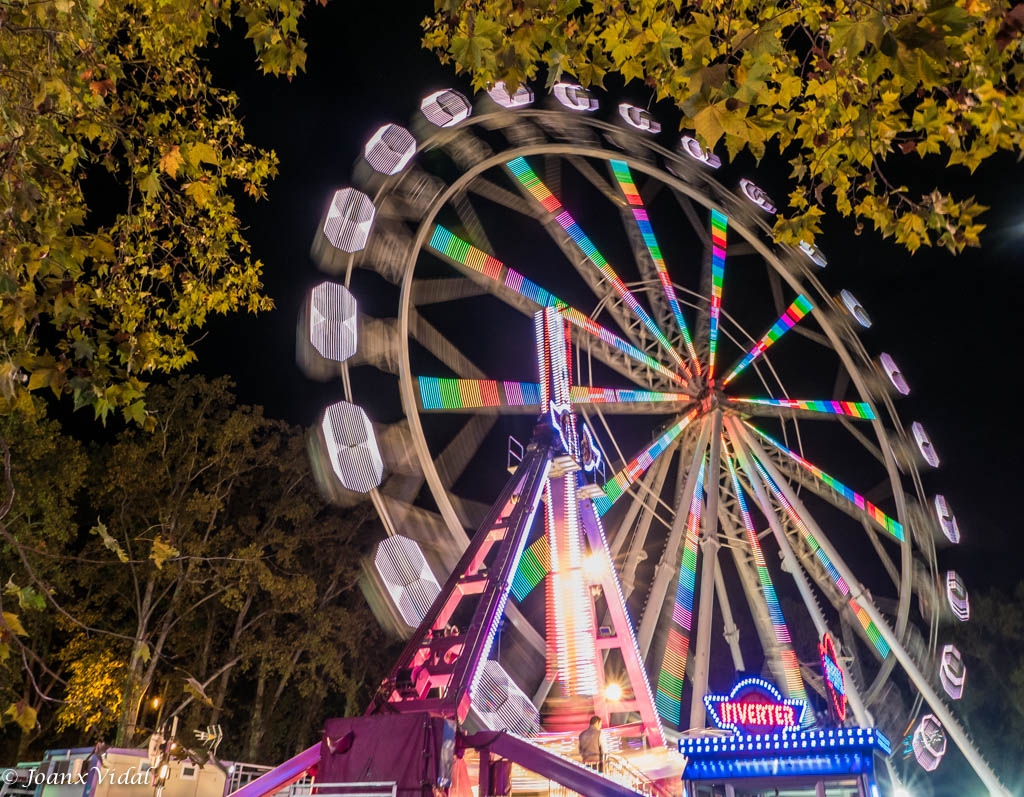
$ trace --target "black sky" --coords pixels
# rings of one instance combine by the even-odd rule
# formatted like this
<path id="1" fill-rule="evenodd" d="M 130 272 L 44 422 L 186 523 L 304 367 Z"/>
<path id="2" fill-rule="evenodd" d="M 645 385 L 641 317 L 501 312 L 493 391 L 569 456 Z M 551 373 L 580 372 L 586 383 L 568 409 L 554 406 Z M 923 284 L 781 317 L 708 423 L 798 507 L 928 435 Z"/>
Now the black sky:
<path id="1" fill-rule="evenodd" d="M 957 513 L 963 537 L 953 563 L 971 583 L 1011 588 L 1019 580 L 1018 505 L 1022 435 L 1017 409 L 1022 360 L 1024 265 L 1024 168 L 1005 156 L 970 176 L 962 168 L 938 175 L 990 206 L 982 248 L 954 257 L 942 251 L 922 250 L 912 257 L 894 244 L 880 241 L 870 229 L 856 237 L 848 222 L 828 221 L 822 243 L 829 256 L 827 285 L 850 288 L 868 309 L 875 324 L 861 336 L 869 352 L 889 351 L 901 366 L 912 387 L 912 395 L 898 406 L 905 423 L 919 419 L 928 429 L 943 461 L 940 470 L 925 474 L 927 490 L 945 493 Z M 281 174 L 270 187 L 270 200 L 243 209 L 256 256 L 265 263 L 265 284 L 278 309 L 256 319 L 237 316 L 214 324 L 200 351 L 201 368 L 208 373 L 229 373 L 236 379 L 243 402 L 263 404 L 269 415 L 310 426 L 324 405 L 340 398 L 340 385 L 309 382 L 294 364 L 294 323 L 306 290 L 322 278 L 309 258 L 309 247 L 320 215 L 333 190 L 346 185 L 361 145 L 384 122 L 408 123 L 426 92 L 451 85 L 468 93 L 468 85 L 419 46 L 419 20 L 430 8 L 424 3 L 330 3 L 326 8 L 312 7 L 304 24 L 309 43 L 307 71 L 290 82 L 258 76 L 247 42 L 231 41 L 213 58 L 219 82 L 238 90 L 250 139 L 278 152 Z M 776 197 L 790 193 L 783 168 L 764 163 L 755 176 Z M 371 315 L 373 297 L 359 297 Z"/>

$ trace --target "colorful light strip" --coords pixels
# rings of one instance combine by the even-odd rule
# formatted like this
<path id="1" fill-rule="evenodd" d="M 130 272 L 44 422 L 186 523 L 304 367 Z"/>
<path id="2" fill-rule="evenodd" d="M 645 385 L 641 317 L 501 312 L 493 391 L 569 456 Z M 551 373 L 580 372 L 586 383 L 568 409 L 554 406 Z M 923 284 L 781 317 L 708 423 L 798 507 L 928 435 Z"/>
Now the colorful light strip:
<path id="1" fill-rule="evenodd" d="M 872 421 L 875 417 L 870 404 L 863 402 L 829 401 L 767 398 L 729 398 L 729 402 L 751 404 L 776 407 L 828 414 L 843 415 Z"/>
<path id="2" fill-rule="evenodd" d="M 512 594 L 517 602 L 522 602 L 526 597 L 544 578 L 550 570 L 550 545 L 546 536 L 541 536 L 536 539 L 524 552 L 516 571 L 511 587 Z"/>
<path id="3" fill-rule="evenodd" d="M 801 295 L 796 298 L 782 315 L 733 369 L 721 384 L 725 386 L 750 364 L 787 332 L 809 312 L 814 308 L 811 303 L 805 296 Z"/>
<path id="4" fill-rule="evenodd" d="M 540 385 L 535 383 L 483 380 L 440 378 L 419 376 L 417 382 L 422 406 L 424 410 L 460 409 L 492 407 L 504 407 L 541 406 Z"/>
<path id="5" fill-rule="evenodd" d="M 741 516 L 767 608 L 770 616 L 785 680 L 786 692 L 790 698 L 806 701 L 807 696 L 798 660 L 793 649 L 790 634 L 763 553 L 757 531 L 753 524 L 733 460 L 727 459 L 728 467 L 732 481 L 734 492 L 737 497 Z M 813 725 L 813 712 L 805 712 L 803 722 L 805 726 Z"/>
<path id="6" fill-rule="evenodd" d="M 476 272 L 497 282 L 542 307 L 553 306 L 571 323 L 619 350 L 631 358 L 681 385 L 687 384 L 683 377 L 664 366 L 639 349 L 618 337 L 587 316 L 493 257 L 460 238 L 438 224 L 434 229 L 428 246 L 440 254 Z"/>
<path id="7" fill-rule="evenodd" d="M 802 519 L 760 462 L 752 457 L 754 465 L 769 488 L 774 498 L 784 509 L 801 534 L 809 548 L 828 573 L 839 590 L 848 600 L 849 607 L 853 611 L 872 644 L 883 658 L 889 655 L 891 649 L 875 625 L 854 598 L 850 597 L 850 588 L 840 575 L 828 556 L 818 543 Z"/>
<path id="8" fill-rule="evenodd" d="M 695 763 L 701 759 L 712 758 L 721 771 L 713 774 L 718 778 L 726 777 L 724 762 L 741 754 L 753 754 L 758 758 L 764 758 L 766 767 L 762 775 L 778 777 L 779 759 L 810 754 L 814 758 L 808 762 L 807 773 L 791 772 L 785 768 L 786 774 L 812 774 L 825 763 L 820 759 L 823 753 L 875 748 L 888 755 L 892 752 L 890 742 L 881 731 L 873 728 L 833 728 L 817 730 L 785 731 L 772 734 L 680 737 L 677 744 L 679 752 Z M 692 776 L 689 765 L 686 770 L 686 777 Z M 774 763 L 776 772 L 770 768 Z"/>
<path id="9" fill-rule="evenodd" d="M 668 637 L 658 678 L 655 700 L 659 716 L 679 727 L 681 720 L 681 701 L 692 627 L 695 582 L 704 487 L 705 462 L 702 462 L 697 476 L 695 489 L 690 503 L 675 599 Z"/>
<path id="10" fill-rule="evenodd" d="M 639 390 L 592 387 L 573 385 L 570 389 L 571 403 L 577 404 L 644 403 L 660 403 L 687 402 L 693 400 L 688 394 Z"/>
<path id="11" fill-rule="evenodd" d="M 691 358 L 699 373 L 699 363 L 690 332 L 681 311 L 673 283 L 669 275 L 645 207 L 626 162 L 614 159 L 609 162 L 613 172 L 626 199 L 630 206 L 642 238 L 655 266 L 667 300 Z"/>
<path id="12" fill-rule="evenodd" d="M 666 351 L 675 364 L 688 372 L 680 356 L 671 343 L 639 303 L 634 294 L 629 290 L 603 255 L 586 235 L 571 215 L 535 173 L 524 158 L 518 157 L 506 163 L 510 171 L 535 199 L 548 211 L 554 214 L 557 222 L 587 258 L 610 284 L 619 296 Z"/>
<path id="13" fill-rule="evenodd" d="M 712 257 L 712 292 L 710 308 L 709 331 L 709 345 L 708 382 L 713 381 L 716 357 L 724 275 L 725 261 L 727 245 L 727 236 L 728 218 L 718 210 L 712 208 L 711 215 Z"/>
<path id="14" fill-rule="evenodd" d="M 622 494 L 647 471 L 660 454 L 664 452 L 669 446 L 697 415 L 698 410 L 694 409 L 669 428 L 604 485 L 604 495 L 594 498 L 594 505 L 599 516 L 605 514 Z"/>
<path id="15" fill-rule="evenodd" d="M 902 524 L 890 517 L 864 497 L 820 469 L 798 454 L 755 427 L 748 423 L 746 425 L 762 438 L 811 473 L 820 481 L 841 495 L 860 509 L 864 511 L 885 531 L 895 539 L 902 542 L 904 538 L 904 530 Z"/>

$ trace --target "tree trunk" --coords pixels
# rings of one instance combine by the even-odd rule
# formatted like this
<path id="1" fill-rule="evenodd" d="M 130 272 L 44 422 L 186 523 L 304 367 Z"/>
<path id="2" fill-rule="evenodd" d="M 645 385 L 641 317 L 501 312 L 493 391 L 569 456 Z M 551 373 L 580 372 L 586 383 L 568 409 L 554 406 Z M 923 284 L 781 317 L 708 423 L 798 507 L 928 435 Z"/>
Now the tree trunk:
<path id="1" fill-rule="evenodd" d="M 250 716 L 248 740 L 246 748 L 246 761 L 255 762 L 259 760 L 258 755 L 260 745 L 264 734 L 263 719 L 263 703 L 266 685 L 266 667 L 265 660 L 261 660 L 259 670 L 255 697 L 253 701 L 253 708 Z"/>

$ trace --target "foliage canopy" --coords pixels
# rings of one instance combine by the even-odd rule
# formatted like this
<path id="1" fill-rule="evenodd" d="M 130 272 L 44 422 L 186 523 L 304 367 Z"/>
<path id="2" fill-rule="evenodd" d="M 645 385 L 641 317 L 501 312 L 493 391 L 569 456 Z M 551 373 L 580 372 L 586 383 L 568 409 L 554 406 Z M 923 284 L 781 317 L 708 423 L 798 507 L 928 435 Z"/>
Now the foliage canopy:
<path id="1" fill-rule="evenodd" d="M 202 54 L 235 19 L 243 20 L 264 73 L 291 76 L 305 64 L 305 44 L 297 32 L 305 0 L 117 0 L 11 0 L 0 5 L 0 410 L 31 408 L 28 391 L 44 389 L 72 394 L 76 408 L 90 406 L 101 419 L 119 407 L 127 420 L 146 422 L 143 394 L 150 373 L 178 371 L 195 357 L 192 347 L 209 314 L 270 309 L 260 283 L 261 263 L 252 259 L 236 209 L 236 193 L 259 200 L 276 171 L 276 156 L 247 142 L 233 93 L 214 87 Z"/>
<path id="2" fill-rule="evenodd" d="M 683 113 L 683 122 L 708 148 L 723 143 L 731 158 L 745 149 L 760 159 L 772 144 L 789 159 L 796 186 L 789 197 L 790 214 L 776 223 L 775 235 L 784 242 L 812 241 L 826 207 L 874 227 L 912 251 L 935 244 L 954 252 L 979 244 L 981 204 L 931 185 L 944 166 L 973 170 L 1000 150 L 1022 153 L 1024 99 L 1018 91 L 1024 72 L 1024 7 L 997 0 L 892 0 L 882 3 L 853 0 L 795 2 L 791 0 L 704 0 L 700 3 L 654 0 L 435 0 L 435 14 L 424 20 L 424 45 L 472 76 L 474 88 L 485 88 L 503 79 L 511 89 L 546 69 L 548 83 L 574 78 L 585 86 L 600 85 L 610 73 L 645 85 L 655 100 L 671 100 Z M 892 175 L 906 173 L 901 161 L 914 153 L 926 162 L 917 172 L 930 186 L 914 190 Z"/>
<path id="3" fill-rule="evenodd" d="M 344 511 L 328 505 L 316 492 L 301 430 L 264 417 L 259 408 L 238 406 L 227 381 L 177 378 L 168 386 L 151 386 L 146 402 L 158 422 L 152 432 L 130 427 L 114 442 L 85 450 L 52 422 L 33 424 L 16 412 L 0 419 L 0 440 L 11 440 L 12 458 L 5 492 L 11 507 L 0 523 L 0 572 L 11 579 L 0 594 L 0 726 L 8 725 L 0 741 L 19 744 L 19 761 L 35 739 L 81 743 L 84 734 L 128 746 L 146 738 L 158 718 L 178 713 L 186 730 L 222 722 L 228 735 L 221 753 L 249 760 L 284 758 L 315 733 L 324 711 L 351 713 L 360 709 L 388 658 L 384 640 L 356 584 L 371 510 L 366 506 Z M 153 697 L 161 697 L 162 713 L 152 708 Z"/>

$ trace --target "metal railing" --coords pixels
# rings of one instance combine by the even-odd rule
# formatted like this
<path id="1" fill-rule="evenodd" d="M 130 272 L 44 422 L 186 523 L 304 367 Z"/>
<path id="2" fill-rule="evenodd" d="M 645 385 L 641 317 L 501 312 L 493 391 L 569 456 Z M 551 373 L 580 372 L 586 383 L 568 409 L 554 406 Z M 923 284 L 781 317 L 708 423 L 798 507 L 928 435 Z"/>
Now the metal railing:
<path id="1" fill-rule="evenodd" d="M 323 783 L 319 782 L 294 784 L 289 791 L 290 797 L 315 797 L 319 795 L 330 795 L 338 797 L 389 797 L 397 797 L 397 782 L 393 781 L 367 782 Z"/>

